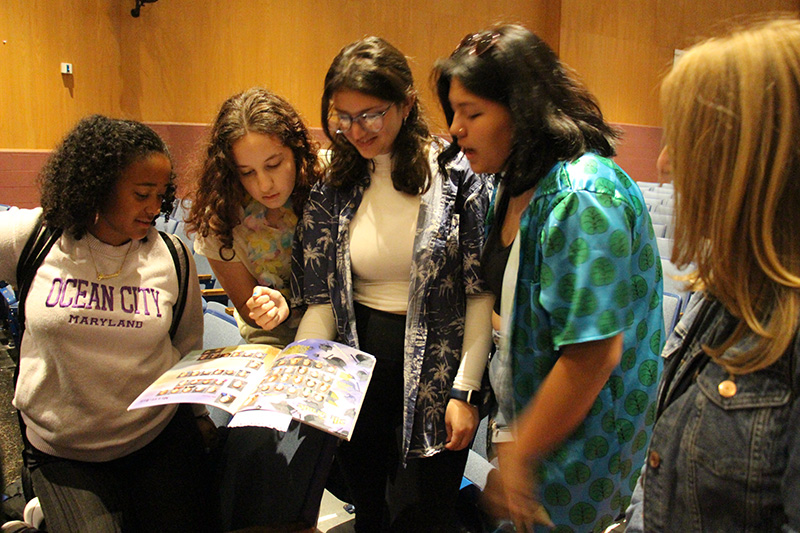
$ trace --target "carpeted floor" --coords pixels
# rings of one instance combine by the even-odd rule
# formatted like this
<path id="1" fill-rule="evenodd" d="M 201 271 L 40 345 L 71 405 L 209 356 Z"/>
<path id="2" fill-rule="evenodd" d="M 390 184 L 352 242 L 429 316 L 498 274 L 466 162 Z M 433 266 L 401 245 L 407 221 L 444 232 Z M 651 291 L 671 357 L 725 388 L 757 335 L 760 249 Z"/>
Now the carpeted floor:
<path id="1" fill-rule="evenodd" d="M 0 478 L 0 486 L 4 487 L 2 505 L 0 509 L 5 516 L 0 516 L 0 524 L 7 519 L 20 519 L 24 501 L 20 490 L 21 452 L 22 446 L 18 422 L 17 413 L 12 405 L 14 364 L 9 354 L 14 351 L 8 347 L 8 340 L 0 329 L 0 459 L 2 463 L 2 478 Z"/>

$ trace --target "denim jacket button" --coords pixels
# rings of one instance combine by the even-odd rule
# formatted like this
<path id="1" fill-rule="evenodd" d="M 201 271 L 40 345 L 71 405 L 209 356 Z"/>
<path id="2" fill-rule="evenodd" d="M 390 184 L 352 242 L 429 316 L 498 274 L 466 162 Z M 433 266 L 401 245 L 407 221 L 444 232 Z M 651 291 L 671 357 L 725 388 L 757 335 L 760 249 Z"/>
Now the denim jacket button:
<path id="1" fill-rule="evenodd" d="M 722 397 L 729 398 L 734 396 L 737 392 L 737 386 L 733 380 L 727 379 L 718 384 L 718 389 L 719 393 Z"/>
<path id="2" fill-rule="evenodd" d="M 658 468 L 660 464 L 660 456 L 657 451 L 652 451 L 649 453 L 648 462 L 650 467 L 654 469 Z"/>

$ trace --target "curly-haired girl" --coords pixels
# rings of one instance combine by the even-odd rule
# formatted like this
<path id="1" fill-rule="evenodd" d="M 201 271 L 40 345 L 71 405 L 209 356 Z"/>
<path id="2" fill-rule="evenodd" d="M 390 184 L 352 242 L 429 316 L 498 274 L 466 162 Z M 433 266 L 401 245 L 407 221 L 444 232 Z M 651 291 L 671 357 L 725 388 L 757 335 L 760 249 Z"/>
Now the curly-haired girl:
<path id="1" fill-rule="evenodd" d="M 236 317 L 243 335 L 248 341 L 282 346 L 294 340 L 297 320 L 287 320 L 293 240 L 298 219 L 311 186 L 317 181 L 320 171 L 317 161 L 316 146 L 298 114 L 286 100 L 264 88 L 251 88 L 228 99 L 223 103 L 212 126 L 206 153 L 187 223 L 190 230 L 196 230 L 195 251 L 208 257 L 214 273 L 236 308 Z M 262 427 L 231 427 L 220 455 L 219 482 L 221 527 L 226 531 L 254 527 L 289 529 L 313 526 L 316 521 L 323 485 L 314 483 L 331 464 L 336 438 L 294 421 L 286 433 Z"/>
<path id="2" fill-rule="evenodd" d="M 42 209 L 8 211 L 0 214 L 0 278 L 17 284 L 17 267 L 23 248 L 41 218 L 47 227 L 62 231 L 34 275 L 25 303 L 25 332 L 21 340 L 19 372 L 14 401 L 25 425 L 23 460 L 51 531 L 136 531 L 154 527 L 162 531 L 205 531 L 212 530 L 203 437 L 190 407 L 173 405 L 128 411 L 127 406 L 151 383 L 189 351 L 202 346 L 202 316 L 199 285 L 189 283 L 183 312 L 171 337 L 173 310 L 179 299 L 178 274 L 169 249 L 152 225 L 156 215 L 171 211 L 174 186 L 172 165 L 166 145 L 152 129 L 140 123 L 94 115 L 80 121 L 51 156 L 39 177 Z M 189 253 L 188 276 L 197 275 Z M 208 414 L 201 406 L 197 413 Z"/>
<path id="3" fill-rule="evenodd" d="M 222 105 L 212 126 L 206 154 L 196 187 L 187 224 L 188 229 L 196 231 L 195 251 L 208 257 L 212 270 L 236 309 L 236 317 L 243 335 L 248 341 L 284 345 L 294 340 L 296 325 L 286 321 L 290 314 L 288 303 L 292 244 L 296 225 L 311 186 L 317 181 L 320 173 L 316 152 L 316 145 L 298 114 L 286 100 L 266 89 L 252 88 L 227 99 Z"/>

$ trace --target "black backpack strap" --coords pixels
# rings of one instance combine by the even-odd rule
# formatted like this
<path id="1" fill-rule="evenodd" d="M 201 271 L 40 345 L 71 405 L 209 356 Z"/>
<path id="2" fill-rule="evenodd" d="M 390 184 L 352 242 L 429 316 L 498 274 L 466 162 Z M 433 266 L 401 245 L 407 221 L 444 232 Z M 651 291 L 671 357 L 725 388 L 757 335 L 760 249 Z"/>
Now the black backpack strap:
<path id="1" fill-rule="evenodd" d="M 40 215 L 34 228 L 23 249 L 18 261 L 16 274 L 17 282 L 18 317 L 19 327 L 19 338 L 16 346 L 20 346 L 25 327 L 25 301 L 33 280 L 38 269 L 54 244 L 62 234 L 62 230 L 51 228 L 44 223 L 43 219 Z"/>
<path id="2" fill-rule="evenodd" d="M 181 239 L 165 232 L 159 231 L 160 235 L 164 241 L 173 259 L 178 278 L 179 288 L 179 294 L 173 314 L 170 330 L 170 338 L 173 340 L 181 319 L 186 303 L 188 288 L 189 269 L 188 268 L 189 263 L 188 254 L 185 246 Z M 178 253 L 177 247 L 181 248 L 181 254 Z M 173 239 L 178 241 L 178 247 Z"/>
<path id="3" fill-rule="evenodd" d="M 22 338 L 25 328 L 25 301 L 33 280 L 38 269 L 54 244 L 62 234 L 62 230 L 48 227 L 40 215 L 24 247 L 18 260 L 16 272 L 18 310 L 17 315 L 19 336 L 16 340 L 17 354 L 13 376 L 13 383 L 15 388 L 19 376 Z M 27 470 L 23 465 L 22 472 L 22 480 L 25 495 L 32 497 L 33 493 Z M 21 435 L 25 448 L 29 447 L 26 431 L 26 426 L 20 412 L 17 412 Z"/>

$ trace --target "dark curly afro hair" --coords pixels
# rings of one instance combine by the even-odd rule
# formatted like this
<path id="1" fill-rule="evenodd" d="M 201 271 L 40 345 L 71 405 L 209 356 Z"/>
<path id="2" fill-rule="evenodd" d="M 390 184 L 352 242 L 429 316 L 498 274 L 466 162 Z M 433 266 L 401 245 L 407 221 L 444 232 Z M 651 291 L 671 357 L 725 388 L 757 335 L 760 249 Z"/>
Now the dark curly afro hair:
<path id="1" fill-rule="evenodd" d="M 78 239 L 83 237 L 97 215 L 108 202 L 117 182 L 125 169 L 135 162 L 155 153 L 165 154 L 172 162 L 166 143 L 149 127 L 137 121 L 114 119 L 99 115 L 92 115 L 83 119 L 66 136 L 48 160 L 38 177 L 44 218 L 47 225 L 61 229 Z M 160 212 L 167 215 L 172 211 L 175 197 L 174 174 L 165 193 Z"/>

